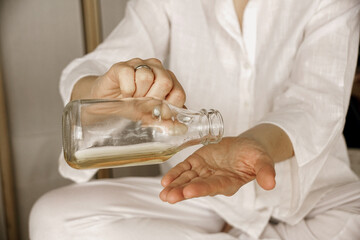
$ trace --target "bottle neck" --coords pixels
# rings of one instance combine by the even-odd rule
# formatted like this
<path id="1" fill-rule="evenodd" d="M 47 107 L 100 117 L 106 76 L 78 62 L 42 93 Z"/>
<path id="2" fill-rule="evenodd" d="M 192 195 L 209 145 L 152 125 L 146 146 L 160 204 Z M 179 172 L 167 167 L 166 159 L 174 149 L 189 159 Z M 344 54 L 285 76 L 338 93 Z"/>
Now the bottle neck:
<path id="1" fill-rule="evenodd" d="M 201 138 L 203 139 L 201 143 L 205 145 L 209 144 L 210 143 L 218 143 L 222 138 L 224 132 L 224 128 L 223 119 L 219 111 L 212 109 L 208 110 L 202 109 L 200 112 L 202 116 L 201 119 L 203 128 L 201 129 L 200 134 Z"/>

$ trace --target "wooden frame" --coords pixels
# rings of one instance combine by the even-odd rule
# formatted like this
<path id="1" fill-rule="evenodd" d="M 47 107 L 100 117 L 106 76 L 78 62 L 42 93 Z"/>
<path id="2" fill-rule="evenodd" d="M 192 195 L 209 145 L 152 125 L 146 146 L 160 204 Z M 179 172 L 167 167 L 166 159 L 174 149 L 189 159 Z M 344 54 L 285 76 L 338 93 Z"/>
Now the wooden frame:
<path id="1" fill-rule="evenodd" d="M 15 191 L 14 178 L 13 173 L 10 142 L 7 119 L 8 119 L 6 110 L 5 97 L 4 93 L 1 66 L 0 67 L 0 160 L 1 182 L 3 193 L 3 199 L 5 219 L 5 223 L 7 239 L 15 240 L 19 239 L 17 213 Z"/>
<path id="2" fill-rule="evenodd" d="M 83 24 L 84 32 L 85 52 L 88 53 L 92 51 L 100 44 L 102 37 L 101 31 L 100 10 L 100 5 L 99 0 L 82 0 L 82 10 Z M 99 170 L 96 176 L 98 179 L 107 178 L 112 178 L 112 169 L 102 169 L 104 170 Z"/>

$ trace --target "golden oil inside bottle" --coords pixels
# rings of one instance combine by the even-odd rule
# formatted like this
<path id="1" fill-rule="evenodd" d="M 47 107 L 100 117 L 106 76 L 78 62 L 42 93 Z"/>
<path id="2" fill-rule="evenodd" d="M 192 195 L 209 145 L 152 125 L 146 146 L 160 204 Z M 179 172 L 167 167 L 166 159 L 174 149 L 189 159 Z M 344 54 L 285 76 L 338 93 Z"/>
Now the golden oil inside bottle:
<path id="1" fill-rule="evenodd" d="M 123 146 L 112 146 L 96 147 L 80 150 L 75 153 L 71 160 L 65 159 L 71 167 L 78 169 L 105 168 L 131 166 L 162 163 L 172 157 L 178 150 L 170 144 L 155 142 L 145 143 Z"/>

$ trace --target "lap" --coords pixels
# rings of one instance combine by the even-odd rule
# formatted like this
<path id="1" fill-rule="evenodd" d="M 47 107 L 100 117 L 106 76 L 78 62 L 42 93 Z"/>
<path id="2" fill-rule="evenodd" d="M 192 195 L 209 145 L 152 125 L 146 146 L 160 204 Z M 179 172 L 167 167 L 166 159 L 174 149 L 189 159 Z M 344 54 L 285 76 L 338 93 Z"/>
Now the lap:
<path id="1" fill-rule="evenodd" d="M 164 221 L 170 225 L 175 222 L 187 226 L 191 226 L 204 232 L 211 233 L 220 232 L 224 222 L 215 212 L 208 208 L 202 199 L 195 199 L 186 201 L 173 205 L 161 201 L 158 195 L 162 189 L 159 178 L 136 178 L 125 178 L 106 180 L 98 180 L 82 184 L 75 184 L 54 190 L 41 197 L 34 206 L 30 218 L 30 235 L 35 236 L 41 231 L 50 233 L 48 236 L 60 234 L 60 232 L 72 234 L 82 228 L 94 231 L 104 232 L 104 226 L 107 230 L 105 232 L 114 232 L 110 226 L 116 224 L 115 231 L 121 231 L 118 225 L 123 226 L 130 224 L 123 221 L 131 219 L 135 222 L 140 219 L 142 222 L 146 219 L 155 219 L 160 222 Z M 38 239 L 36 236 L 31 239 Z M 57 229 L 53 229 L 55 225 Z"/>
<path id="2" fill-rule="evenodd" d="M 76 184 L 51 191 L 38 200 L 33 208 L 30 219 L 30 233 L 31 239 L 76 239 L 77 234 L 79 239 L 112 239 L 122 235 L 126 239 L 151 239 L 151 237 L 144 238 L 144 234 L 152 234 L 160 230 L 155 239 L 175 239 L 173 235 L 177 236 L 181 239 L 198 239 L 195 237 L 210 239 L 252 239 L 232 230 L 232 234 L 220 233 L 224 222 L 207 204 L 203 198 L 188 200 L 172 205 L 161 201 L 158 196 L 162 188 L 159 178 L 120 178 L 122 179 L 100 180 L 82 184 Z M 287 239 L 353 239 L 360 238 L 359 230 L 360 226 L 360 183 L 353 183 L 335 189 L 326 194 L 307 217 L 294 226 L 285 223 L 269 224 L 260 238 Z"/>
<path id="3" fill-rule="evenodd" d="M 263 234 L 263 238 L 288 239 L 297 239 L 301 240 L 308 239 L 314 240 L 319 239 L 333 240 L 360 239 L 360 182 L 354 182 L 337 187 L 333 189 L 323 196 L 323 197 L 315 207 L 305 218 L 295 225 L 290 225 L 285 223 L 269 224 L 266 228 Z"/>

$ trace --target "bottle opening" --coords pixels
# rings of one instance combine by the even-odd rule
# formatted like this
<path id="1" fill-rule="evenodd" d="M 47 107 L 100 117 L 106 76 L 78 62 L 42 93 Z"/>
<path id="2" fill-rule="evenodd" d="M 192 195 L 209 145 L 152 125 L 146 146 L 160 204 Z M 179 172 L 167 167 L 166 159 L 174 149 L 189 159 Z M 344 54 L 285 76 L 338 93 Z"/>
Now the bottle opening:
<path id="1" fill-rule="evenodd" d="M 224 125 L 222 116 L 219 111 L 218 111 L 214 109 L 206 110 L 204 109 L 200 111 L 207 117 L 208 125 L 207 132 L 205 138 L 202 143 L 205 145 L 211 143 L 216 143 L 220 142 L 223 136 L 224 130 Z"/>
<path id="2" fill-rule="evenodd" d="M 219 111 L 212 109 L 209 112 L 209 117 L 208 115 L 209 123 L 209 133 L 210 137 L 209 139 L 209 143 L 218 143 L 222 139 L 224 131 L 224 127 L 223 120 L 222 116 Z"/>

